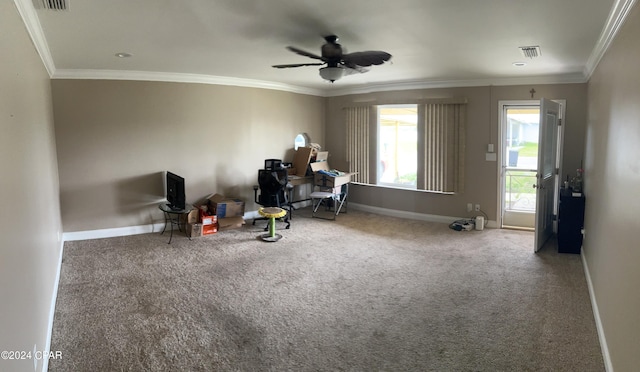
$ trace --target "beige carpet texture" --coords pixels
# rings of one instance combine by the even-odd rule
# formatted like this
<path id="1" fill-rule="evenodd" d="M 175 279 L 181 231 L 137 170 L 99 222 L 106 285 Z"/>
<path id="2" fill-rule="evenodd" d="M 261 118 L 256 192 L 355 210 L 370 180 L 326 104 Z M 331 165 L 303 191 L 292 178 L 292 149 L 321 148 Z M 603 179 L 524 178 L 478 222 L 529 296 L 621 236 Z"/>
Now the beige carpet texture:
<path id="1" fill-rule="evenodd" d="M 533 253 L 533 233 L 513 230 L 455 231 L 444 224 L 382 216 L 351 209 L 333 221 L 312 219 L 310 207 L 296 211 L 289 230 L 278 229 L 283 238 L 271 244 L 260 240 L 265 221 L 189 241 L 181 232 L 168 244 L 168 232 L 65 243 L 50 350 L 63 352 L 63 359 L 50 360 L 49 371 L 605 371 L 604 364 L 580 255 L 559 254 L 552 240 L 540 253 Z"/>

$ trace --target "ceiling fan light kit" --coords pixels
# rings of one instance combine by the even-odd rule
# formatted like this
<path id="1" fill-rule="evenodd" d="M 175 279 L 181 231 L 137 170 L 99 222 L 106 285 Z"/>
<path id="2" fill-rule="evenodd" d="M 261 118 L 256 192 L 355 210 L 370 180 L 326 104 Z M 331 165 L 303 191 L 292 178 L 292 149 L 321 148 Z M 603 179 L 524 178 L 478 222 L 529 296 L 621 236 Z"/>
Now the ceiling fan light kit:
<path id="1" fill-rule="evenodd" d="M 310 66 L 327 65 L 319 69 L 319 73 L 322 78 L 328 81 L 333 82 L 340 79 L 344 74 L 359 73 L 363 73 L 368 71 L 368 67 L 374 65 L 380 65 L 390 60 L 391 54 L 381 51 L 367 51 L 351 53 L 344 53 L 341 45 L 337 43 L 338 37 L 334 35 L 325 36 L 326 43 L 321 47 L 321 56 L 314 54 L 293 46 L 288 46 L 287 49 L 297 54 L 322 61 L 322 63 L 301 63 L 295 64 L 273 65 L 274 68 L 292 68 L 306 66 Z"/>
<path id="2" fill-rule="evenodd" d="M 338 80 L 342 77 L 344 73 L 344 69 L 340 67 L 324 67 L 319 69 L 319 73 L 322 78 L 329 81 L 333 83 L 334 81 Z"/>

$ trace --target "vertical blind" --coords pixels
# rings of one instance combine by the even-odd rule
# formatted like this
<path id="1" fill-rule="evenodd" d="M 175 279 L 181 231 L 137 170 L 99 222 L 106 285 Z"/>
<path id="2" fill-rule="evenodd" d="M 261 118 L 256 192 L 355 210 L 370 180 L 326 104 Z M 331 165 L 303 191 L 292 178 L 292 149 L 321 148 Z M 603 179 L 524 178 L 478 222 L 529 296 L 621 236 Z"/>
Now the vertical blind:
<path id="1" fill-rule="evenodd" d="M 369 183 L 370 147 L 369 141 L 370 113 L 370 107 L 354 107 L 345 109 L 346 120 L 346 159 L 349 163 L 349 172 L 353 172 L 357 173 L 352 179 L 353 182 Z"/>
<path id="2" fill-rule="evenodd" d="M 424 105 L 424 141 L 425 155 L 424 168 L 422 174 L 425 190 L 444 192 L 461 192 L 463 187 L 464 151 L 465 104 L 433 103 Z"/>
<path id="3" fill-rule="evenodd" d="M 465 141 L 466 103 L 446 102 L 439 101 L 424 104 L 419 111 L 418 128 L 419 137 L 418 150 L 417 188 L 429 191 L 447 193 L 463 192 L 464 182 L 464 163 Z M 345 109 L 346 143 L 346 158 L 350 165 L 349 171 L 359 173 L 353 178 L 354 182 L 370 183 L 370 164 L 375 163 L 377 156 L 376 143 L 370 143 L 371 112 L 373 107 L 350 107 Z"/>

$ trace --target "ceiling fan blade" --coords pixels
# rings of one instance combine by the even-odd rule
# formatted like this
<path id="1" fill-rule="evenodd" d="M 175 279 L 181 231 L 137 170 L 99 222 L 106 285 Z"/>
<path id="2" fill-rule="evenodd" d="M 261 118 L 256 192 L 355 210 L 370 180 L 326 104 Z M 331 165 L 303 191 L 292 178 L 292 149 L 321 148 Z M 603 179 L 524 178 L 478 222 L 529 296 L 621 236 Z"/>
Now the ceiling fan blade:
<path id="1" fill-rule="evenodd" d="M 324 60 L 324 58 L 317 55 L 292 46 L 288 46 L 287 49 L 297 54 L 315 59 L 322 60 Z"/>
<path id="2" fill-rule="evenodd" d="M 344 69 L 345 71 L 345 75 L 352 75 L 360 73 L 365 73 L 369 71 L 371 69 L 367 67 L 355 66 L 353 66 L 353 67 L 345 65 Z"/>
<path id="3" fill-rule="evenodd" d="M 326 64 L 324 63 L 302 63 L 300 64 L 290 64 L 274 65 L 271 67 L 278 68 L 290 68 L 294 67 L 311 66 L 317 66 Z"/>
<path id="4" fill-rule="evenodd" d="M 357 52 L 346 54 L 344 54 L 342 58 L 345 64 L 349 66 L 351 65 L 364 66 L 379 65 L 391 59 L 391 55 L 389 53 L 381 51 L 364 51 L 362 52 Z"/>

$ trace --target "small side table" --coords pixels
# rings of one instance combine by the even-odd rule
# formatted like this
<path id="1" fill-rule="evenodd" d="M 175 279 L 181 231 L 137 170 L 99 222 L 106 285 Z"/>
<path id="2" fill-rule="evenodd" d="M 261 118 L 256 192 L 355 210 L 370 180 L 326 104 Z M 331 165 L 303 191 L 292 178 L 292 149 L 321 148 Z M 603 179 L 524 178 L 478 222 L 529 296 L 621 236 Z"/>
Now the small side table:
<path id="1" fill-rule="evenodd" d="M 161 234 L 165 232 L 167 224 L 168 222 L 170 225 L 170 238 L 168 244 L 170 244 L 172 239 L 173 231 L 173 226 L 177 224 L 179 231 L 182 231 L 180 224 L 180 217 L 185 214 L 189 213 L 190 211 L 194 209 L 192 205 L 186 204 L 184 209 L 172 209 L 167 203 L 163 203 L 159 205 L 159 209 L 164 212 L 165 220 L 165 225 Z M 191 240 L 190 236 L 188 240 Z"/>

